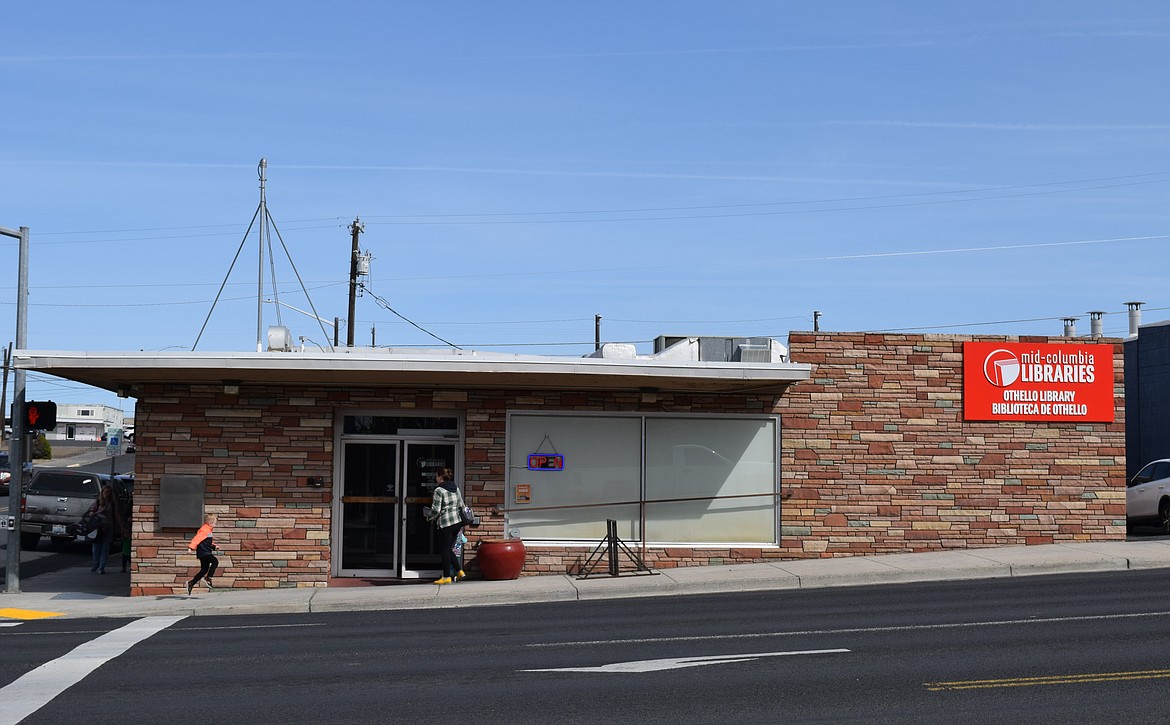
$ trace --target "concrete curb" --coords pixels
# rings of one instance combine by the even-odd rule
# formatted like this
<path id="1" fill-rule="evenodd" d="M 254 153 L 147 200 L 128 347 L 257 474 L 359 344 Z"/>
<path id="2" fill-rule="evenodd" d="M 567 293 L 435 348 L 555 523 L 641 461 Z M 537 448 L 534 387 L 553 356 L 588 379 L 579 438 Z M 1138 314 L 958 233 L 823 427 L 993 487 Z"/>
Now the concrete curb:
<path id="1" fill-rule="evenodd" d="M 566 575 L 533 576 L 507 581 L 469 581 L 440 586 L 427 583 L 364 587 L 300 588 L 198 591 L 194 596 L 174 595 L 131 597 L 63 589 L 72 584 L 110 586 L 113 577 L 95 581 L 90 574 L 70 570 L 36 577 L 40 589 L 56 585 L 59 590 L 0 594 L 0 608 L 52 612 L 69 618 L 168 615 L 197 616 L 423 609 L 691 595 L 1000 578 L 1049 574 L 1121 571 L 1136 569 L 1170 568 L 1170 539 L 1143 541 L 1063 544 L 776 562 L 772 563 L 668 569 L 649 575 L 628 575 L 580 580 Z M 0 611 L 0 620 L 22 618 Z"/>

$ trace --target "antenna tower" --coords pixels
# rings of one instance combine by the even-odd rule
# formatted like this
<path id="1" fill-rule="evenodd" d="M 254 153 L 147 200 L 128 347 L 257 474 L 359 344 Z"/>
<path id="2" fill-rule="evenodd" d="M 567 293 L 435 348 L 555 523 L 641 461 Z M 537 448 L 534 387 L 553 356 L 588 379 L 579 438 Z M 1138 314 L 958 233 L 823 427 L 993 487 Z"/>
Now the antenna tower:
<path id="1" fill-rule="evenodd" d="M 272 237 L 274 232 L 315 317 L 326 340 L 330 338 L 318 314 L 292 258 L 268 209 L 266 199 L 266 159 L 262 158 L 259 162 L 257 169 L 259 180 L 260 197 L 258 206 L 246 231 L 192 348 L 196 349 L 234 268 L 254 227 L 258 232 L 257 307 L 256 352 L 264 352 L 263 304 L 265 300 L 264 289 L 264 270 L 266 249 L 272 282 L 272 299 L 275 303 L 277 326 L 281 325 L 280 305 L 275 266 L 275 256 L 272 246 Z"/>

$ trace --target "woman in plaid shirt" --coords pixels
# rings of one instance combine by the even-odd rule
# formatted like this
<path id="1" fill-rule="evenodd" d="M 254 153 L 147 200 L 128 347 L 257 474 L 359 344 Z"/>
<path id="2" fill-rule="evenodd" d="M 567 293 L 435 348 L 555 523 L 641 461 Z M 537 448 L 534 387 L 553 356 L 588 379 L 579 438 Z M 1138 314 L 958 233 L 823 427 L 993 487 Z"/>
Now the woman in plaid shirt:
<path id="1" fill-rule="evenodd" d="M 464 503 L 450 468 L 443 468 L 435 474 L 436 486 L 433 491 L 431 511 L 426 518 L 437 526 L 438 542 L 443 570 L 442 576 L 433 583 L 440 585 L 447 584 L 462 579 L 465 575 L 452 548 L 463 526 L 462 513 Z"/>

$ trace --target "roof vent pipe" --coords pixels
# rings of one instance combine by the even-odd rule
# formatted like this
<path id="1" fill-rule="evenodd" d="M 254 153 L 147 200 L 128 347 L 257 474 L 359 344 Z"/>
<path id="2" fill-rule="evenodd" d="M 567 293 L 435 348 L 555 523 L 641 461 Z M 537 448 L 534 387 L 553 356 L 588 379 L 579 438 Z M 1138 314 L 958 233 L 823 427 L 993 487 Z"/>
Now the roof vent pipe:
<path id="1" fill-rule="evenodd" d="M 1103 337 L 1103 315 L 1106 314 L 1102 311 L 1091 311 L 1086 314 L 1090 315 L 1091 332 L 1090 335 L 1093 338 L 1098 338 Z"/>
<path id="2" fill-rule="evenodd" d="M 1144 302 L 1137 301 L 1125 302 L 1128 308 L 1129 330 L 1129 337 L 1136 337 L 1138 334 L 1138 329 L 1141 324 L 1141 313 L 1140 309 Z"/>
<path id="3" fill-rule="evenodd" d="M 1063 336 L 1066 338 L 1072 338 L 1076 336 L 1076 331 L 1075 329 L 1077 318 L 1073 317 L 1063 318 L 1064 328 Z"/>

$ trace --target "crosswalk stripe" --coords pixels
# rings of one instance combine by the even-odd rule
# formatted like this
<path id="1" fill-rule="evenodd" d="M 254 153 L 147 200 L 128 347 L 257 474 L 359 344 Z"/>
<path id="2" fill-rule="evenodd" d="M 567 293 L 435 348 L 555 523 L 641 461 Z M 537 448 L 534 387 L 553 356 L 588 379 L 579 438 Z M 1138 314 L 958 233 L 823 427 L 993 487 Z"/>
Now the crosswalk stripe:
<path id="1" fill-rule="evenodd" d="M 65 655 L 46 663 L 22 676 L 0 690 L 0 725 L 16 725 L 106 662 L 122 654 L 135 644 L 185 618 L 185 616 L 156 616 L 137 620 L 80 645 Z"/>

